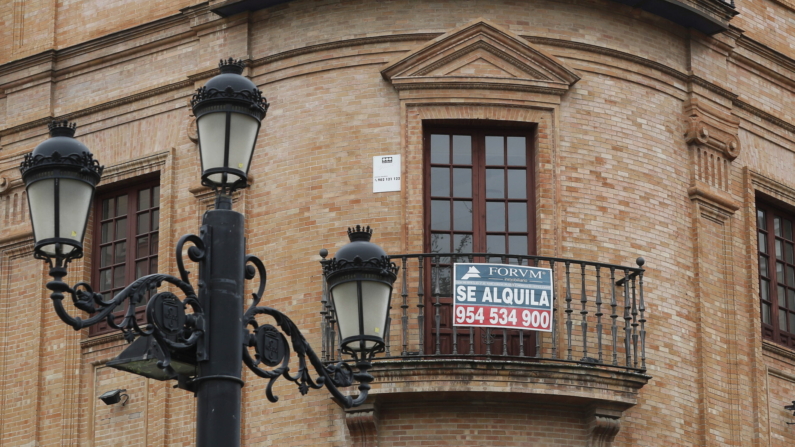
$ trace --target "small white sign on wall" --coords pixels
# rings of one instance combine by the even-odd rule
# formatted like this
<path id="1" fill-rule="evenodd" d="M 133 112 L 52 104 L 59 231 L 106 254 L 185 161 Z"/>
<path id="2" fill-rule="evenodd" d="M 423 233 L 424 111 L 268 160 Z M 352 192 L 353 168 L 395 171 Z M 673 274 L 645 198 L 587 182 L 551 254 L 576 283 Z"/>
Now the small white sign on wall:
<path id="1" fill-rule="evenodd" d="M 373 156 L 373 193 L 383 192 L 401 191 L 401 155 L 387 155 L 385 156 Z"/>

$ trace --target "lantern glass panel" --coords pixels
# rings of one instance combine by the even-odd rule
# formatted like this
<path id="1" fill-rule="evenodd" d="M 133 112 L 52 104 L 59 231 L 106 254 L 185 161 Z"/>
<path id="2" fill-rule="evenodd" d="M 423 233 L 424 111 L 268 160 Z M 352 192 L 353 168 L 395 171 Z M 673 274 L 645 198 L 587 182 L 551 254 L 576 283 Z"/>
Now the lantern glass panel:
<path id="1" fill-rule="evenodd" d="M 390 298 L 391 287 L 381 282 L 373 281 L 361 281 L 363 302 L 362 305 L 363 310 L 364 330 L 364 335 L 373 336 L 383 338 L 386 330 L 385 328 Z M 365 345 L 368 349 L 373 347 L 375 343 L 371 341 L 367 341 Z"/>
<path id="2" fill-rule="evenodd" d="M 60 237 L 74 240 L 78 243 L 82 243 L 86 223 L 93 193 L 93 186 L 82 181 L 70 179 L 62 179 L 60 182 Z"/>
<path id="3" fill-rule="evenodd" d="M 208 169 L 224 167 L 224 159 L 226 128 L 226 113 L 222 112 L 220 113 L 209 113 L 202 116 L 198 119 L 198 130 L 200 138 L 200 146 L 202 166 L 202 171 L 207 171 Z M 209 180 L 216 183 L 221 183 L 222 179 L 222 174 L 209 175 Z"/>
<path id="4" fill-rule="evenodd" d="M 55 179 L 51 178 L 37 181 L 27 186 L 27 193 L 36 242 L 42 240 L 55 237 L 54 224 L 55 221 L 54 204 Z M 55 245 L 49 245 L 42 248 L 45 253 L 54 254 L 55 250 Z"/>
<path id="5" fill-rule="evenodd" d="M 247 115 L 236 113 L 232 113 L 230 123 L 229 162 L 229 168 L 238 169 L 247 174 L 249 165 L 259 128 L 259 121 L 252 117 Z"/>
<path id="6" fill-rule="evenodd" d="M 350 337 L 360 335 L 359 330 L 358 290 L 356 281 L 349 281 L 335 286 L 331 290 L 332 297 L 340 332 L 340 336 L 343 340 Z"/>

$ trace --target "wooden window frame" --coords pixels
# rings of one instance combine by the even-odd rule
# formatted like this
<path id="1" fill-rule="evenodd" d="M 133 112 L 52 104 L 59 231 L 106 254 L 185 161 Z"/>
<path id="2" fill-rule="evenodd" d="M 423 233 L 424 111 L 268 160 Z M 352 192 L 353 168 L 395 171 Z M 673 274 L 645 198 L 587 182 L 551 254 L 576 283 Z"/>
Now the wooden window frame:
<path id="1" fill-rule="evenodd" d="M 160 199 L 159 194 L 157 206 L 152 205 L 146 211 L 137 209 L 140 191 L 160 186 L 159 177 L 148 176 L 141 179 L 134 179 L 97 192 L 93 206 L 93 247 L 91 257 L 92 262 L 91 277 L 91 285 L 95 292 L 100 292 L 101 249 L 102 245 L 101 232 L 103 201 L 110 197 L 118 197 L 126 194 L 128 198 L 126 220 L 127 218 L 126 239 L 126 249 L 124 265 L 125 275 L 124 288 L 135 279 L 136 271 L 136 247 L 135 243 L 138 236 L 138 214 L 160 210 Z M 108 325 L 105 320 L 89 328 L 89 336 L 97 336 L 110 333 L 116 330 Z M 145 323 L 145 301 L 136 307 L 136 318 L 139 323 Z M 152 234 L 157 234 L 159 244 L 159 223 L 157 232 L 152 231 L 150 219 L 150 244 Z M 125 311 L 116 311 L 113 316 L 119 317 L 123 315 Z M 152 258 L 151 249 L 150 254 L 145 258 Z M 162 222 L 162 215 L 158 218 Z"/>
<path id="2" fill-rule="evenodd" d="M 793 254 L 795 242 L 795 212 L 766 201 L 757 200 L 756 227 L 757 243 L 760 319 L 763 338 L 784 346 L 791 349 L 795 349 L 795 331 L 789 330 L 795 328 L 795 272 L 795 254 Z M 785 231 L 783 222 L 778 236 L 775 231 L 775 217 L 790 220 L 791 226 L 788 236 Z M 780 315 L 782 311 L 786 313 L 789 328 L 780 328 Z M 776 252 L 776 241 L 780 241 L 782 248 L 782 260 L 777 259 Z M 764 228 L 760 227 L 761 215 L 764 215 Z M 783 266 L 782 271 L 778 273 L 777 262 Z M 770 306 L 769 315 L 766 310 L 766 305 Z M 782 289 L 785 296 L 780 296 Z M 767 295 L 763 288 L 767 287 Z M 763 251 L 764 244 L 767 252 Z M 786 295 L 789 295 L 789 304 Z"/>
<path id="3" fill-rule="evenodd" d="M 463 123 L 426 124 L 423 128 L 423 204 L 424 252 L 431 253 L 432 233 L 450 233 L 452 247 L 455 243 L 455 234 L 473 234 L 472 253 L 487 253 L 488 235 L 505 234 L 505 253 L 510 253 L 509 235 L 516 232 L 509 231 L 508 206 L 505 207 L 505 232 L 486 232 L 487 203 L 498 199 L 486 197 L 486 171 L 500 165 L 486 165 L 486 136 L 516 136 L 525 137 L 526 146 L 525 170 L 526 174 L 526 198 L 513 200 L 507 197 L 501 199 L 505 204 L 515 201 L 524 201 L 527 205 L 527 229 L 520 234 L 527 236 L 527 255 L 536 255 L 536 165 L 536 142 L 537 126 L 530 124 L 515 126 L 493 123 L 473 123 L 468 121 Z M 440 349 L 443 353 L 451 354 L 452 336 L 458 340 L 458 355 L 465 355 L 469 352 L 468 345 L 471 335 L 474 342 L 474 354 L 479 356 L 489 352 L 484 343 L 486 338 L 491 337 L 493 341 L 490 355 L 503 355 L 503 337 L 508 335 L 508 356 L 531 357 L 535 355 L 535 331 L 524 331 L 524 353 L 519 353 L 519 330 L 510 330 L 479 328 L 456 328 L 452 325 L 452 297 L 440 296 Z M 473 215 L 471 231 L 456 230 L 454 223 L 454 208 L 450 207 L 451 219 L 449 230 L 431 230 L 431 202 L 444 197 L 431 195 L 431 168 L 445 166 L 450 168 L 450 196 L 443 198 L 452 201 L 469 199 L 455 196 L 453 167 L 470 167 L 473 171 L 472 193 Z M 433 134 L 468 135 L 472 137 L 472 165 L 457 165 L 452 158 L 452 145 L 450 162 L 446 164 L 431 163 L 431 138 Z M 424 354 L 432 355 L 435 351 L 435 323 L 434 318 L 435 300 L 433 280 L 435 269 L 449 268 L 443 259 L 438 265 L 434 259 L 425 258 L 426 271 L 432 272 L 425 278 L 425 307 L 429 313 L 425 319 L 424 333 L 427 334 Z M 474 262 L 501 262 L 500 258 L 495 257 L 490 259 L 476 258 Z M 507 159 L 501 167 L 507 170 L 512 168 Z M 504 186 L 508 188 L 508 177 L 506 173 Z"/>
<path id="4" fill-rule="evenodd" d="M 494 127 L 487 127 L 451 126 L 426 126 L 423 130 L 424 151 L 423 174 L 423 204 L 425 217 L 423 222 L 424 234 L 424 247 L 430 247 L 432 233 L 430 219 L 431 204 L 432 196 L 425 191 L 430 191 L 431 172 L 432 164 L 429 158 L 430 150 L 430 134 L 472 135 L 472 169 L 476 174 L 472 186 L 473 218 L 471 234 L 481 234 L 488 236 L 489 232 L 485 231 L 487 202 L 494 199 L 487 198 L 485 193 L 486 171 L 492 165 L 485 165 L 485 136 L 520 136 L 526 138 L 527 150 L 526 169 L 527 232 L 528 240 L 527 255 L 536 255 L 536 237 L 535 216 L 536 212 L 535 193 L 535 161 L 536 151 L 534 146 L 536 129 L 528 127 L 519 129 Z M 486 252 L 485 240 L 480 244 L 476 244 L 473 237 L 473 252 Z M 506 216 L 506 231 L 502 234 L 509 235 Z M 450 234 L 456 233 L 451 224 Z M 505 203 L 510 203 L 512 199 L 505 198 Z M 451 160 L 450 167 L 457 166 Z M 476 209 L 474 203 L 479 203 Z M 477 161 L 474 154 L 478 154 Z M 517 198 L 514 202 L 522 200 Z M 506 164 L 506 169 L 511 168 Z M 510 250 L 506 247 L 506 252 Z M 451 189 L 451 198 L 453 193 Z"/>

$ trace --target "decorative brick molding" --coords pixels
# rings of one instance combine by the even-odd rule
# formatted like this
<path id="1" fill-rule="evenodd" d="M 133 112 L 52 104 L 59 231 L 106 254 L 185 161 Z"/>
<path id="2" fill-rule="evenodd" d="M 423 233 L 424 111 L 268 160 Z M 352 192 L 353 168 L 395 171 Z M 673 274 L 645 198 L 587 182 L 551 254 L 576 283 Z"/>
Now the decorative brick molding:
<path id="1" fill-rule="evenodd" d="M 620 425 L 621 411 L 595 407 L 588 412 L 586 422 L 588 426 L 588 432 L 589 434 L 587 447 L 610 447 L 620 429 Z"/>
<path id="2" fill-rule="evenodd" d="M 727 113 L 706 105 L 692 97 L 685 103 L 686 129 L 684 136 L 686 142 L 691 150 L 691 185 L 687 192 L 690 198 L 720 210 L 729 216 L 739 209 L 740 203 L 731 196 L 731 162 L 738 157 L 741 148 L 738 136 L 740 121 Z"/>
<path id="3" fill-rule="evenodd" d="M 687 130 L 685 134 L 685 139 L 688 145 L 706 146 L 719 152 L 730 161 L 734 160 L 740 153 L 740 145 L 737 135 L 739 128 L 740 121 L 726 113 L 719 111 L 700 102 L 695 97 L 685 103 L 685 113 L 687 117 Z"/>
<path id="4" fill-rule="evenodd" d="M 577 74 L 554 57 L 533 47 L 524 39 L 490 22 L 480 19 L 451 31 L 390 62 L 381 72 L 382 76 L 398 90 L 454 88 L 523 91 L 562 95 L 581 78 Z"/>
<path id="5" fill-rule="evenodd" d="M 362 404 L 360 407 L 345 409 L 345 421 L 349 431 L 350 441 L 350 445 L 354 447 L 377 447 L 377 413 L 374 404 Z"/>

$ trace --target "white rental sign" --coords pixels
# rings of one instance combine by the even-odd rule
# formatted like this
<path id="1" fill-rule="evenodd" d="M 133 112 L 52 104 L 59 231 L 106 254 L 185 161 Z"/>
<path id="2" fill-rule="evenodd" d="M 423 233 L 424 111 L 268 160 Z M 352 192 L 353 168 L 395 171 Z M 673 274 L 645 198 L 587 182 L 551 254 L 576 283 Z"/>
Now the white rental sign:
<path id="1" fill-rule="evenodd" d="M 548 332 L 552 330 L 553 306 L 554 291 L 551 270 L 546 268 L 499 264 L 481 263 L 455 263 L 454 268 L 453 288 L 454 292 L 454 326 L 474 326 L 516 329 L 525 329 Z"/>
<path id="2" fill-rule="evenodd" d="M 401 191 L 401 155 L 387 155 L 385 156 L 373 156 L 373 193 L 383 192 Z"/>

